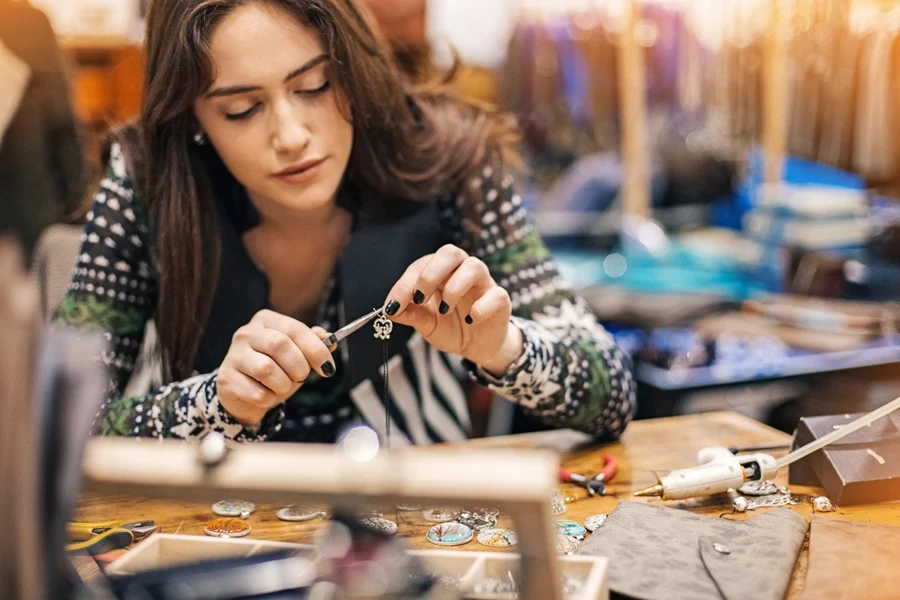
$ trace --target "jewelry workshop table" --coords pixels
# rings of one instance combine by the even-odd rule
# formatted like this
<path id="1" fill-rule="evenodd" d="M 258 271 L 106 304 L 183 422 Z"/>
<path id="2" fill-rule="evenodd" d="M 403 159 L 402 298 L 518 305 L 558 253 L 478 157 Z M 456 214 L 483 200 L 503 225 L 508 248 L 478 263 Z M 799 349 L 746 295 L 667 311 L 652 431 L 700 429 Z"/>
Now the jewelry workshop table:
<path id="1" fill-rule="evenodd" d="M 703 447 L 718 445 L 732 447 L 790 444 L 790 436 L 741 415 L 722 412 L 632 422 L 619 442 L 586 449 L 578 446 L 586 437 L 571 431 L 558 431 L 474 440 L 466 445 L 483 447 L 548 448 L 564 453 L 563 465 L 571 471 L 591 476 L 600 471 L 603 465 L 602 454 L 611 453 L 619 462 L 619 471 L 609 485 L 607 497 L 588 498 L 585 489 L 565 484 L 560 487 L 566 495 L 579 498 L 570 503 L 566 514 L 560 517 L 582 523 L 591 515 L 611 512 L 622 498 L 688 509 L 694 512 L 715 516 L 731 511 L 730 505 L 707 499 L 663 503 L 654 498 L 632 498 L 631 493 L 656 482 L 656 474 L 696 464 L 696 452 Z M 99 521 L 114 520 L 125 522 L 154 519 L 165 533 L 204 535 L 204 525 L 216 517 L 208 504 L 187 503 L 167 500 L 87 494 L 82 497 L 75 515 L 77 521 Z M 303 543 L 309 543 L 324 521 L 284 522 L 275 517 L 279 506 L 261 504 L 249 518 L 252 538 Z M 420 512 L 397 512 L 392 508 L 379 508 L 386 518 L 398 521 L 399 534 L 412 549 L 436 549 L 425 538 L 425 533 L 434 524 L 425 521 Z M 900 513 L 896 509 L 897 505 L 883 504 L 840 508 L 829 517 L 896 524 L 900 524 Z M 795 599 L 800 597 L 806 572 L 808 553 L 804 547 L 793 577 L 788 598 Z M 473 541 L 458 549 L 484 551 L 504 551 L 485 547 Z M 798 493 L 823 494 L 821 489 L 795 486 L 791 490 Z M 790 508 L 807 519 L 811 511 L 809 504 Z M 762 511 L 750 511 L 729 517 L 735 519 L 747 519 Z M 509 520 L 501 515 L 498 527 L 510 526 Z M 787 484 L 787 471 L 777 477 L 778 483 Z M 771 452 L 777 457 L 786 451 Z"/>

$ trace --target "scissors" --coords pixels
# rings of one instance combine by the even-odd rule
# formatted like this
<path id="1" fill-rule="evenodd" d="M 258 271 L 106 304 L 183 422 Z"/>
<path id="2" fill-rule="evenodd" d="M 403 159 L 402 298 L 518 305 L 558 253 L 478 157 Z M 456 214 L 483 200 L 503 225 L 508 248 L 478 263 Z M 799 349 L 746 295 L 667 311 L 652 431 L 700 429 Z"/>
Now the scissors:
<path id="1" fill-rule="evenodd" d="M 374 319 L 381 315 L 383 311 L 383 308 L 378 308 L 366 315 L 357 319 L 322 340 L 326 347 L 330 348 L 346 338 L 351 334 L 357 331 Z"/>

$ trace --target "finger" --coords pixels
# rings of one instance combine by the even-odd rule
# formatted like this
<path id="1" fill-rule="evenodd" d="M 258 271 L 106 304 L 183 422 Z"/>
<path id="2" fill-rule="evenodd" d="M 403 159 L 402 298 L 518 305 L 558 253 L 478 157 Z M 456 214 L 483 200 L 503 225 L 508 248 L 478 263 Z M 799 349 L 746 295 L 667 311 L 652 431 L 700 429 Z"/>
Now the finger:
<path id="1" fill-rule="evenodd" d="M 415 299 L 420 301 L 416 304 L 422 304 L 430 300 L 435 292 L 442 289 L 444 285 L 451 276 L 469 257 L 465 251 L 453 245 L 448 244 L 439 249 L 427 262 L 422 269 L 415 284 L 417 293 L 414 292 Z M 439 309 L 442 315 L 449 313 L 449 305 L 441 304 Z"/>
<path id="2" fill-rule="evenodd" d="M 228 378 L 228 389 L 245 407 L 238 412 L 253 413 L 245 416 L 259 416 L 255 411 L 263 411 L 263 414 L 279 403 L 275 393 L 270 389 L 251 377 L 239 371 L 233 371 Z M 232 411 L 232 415 L 241 420 L 241 418 Z"/>
<path id="3" fill-rule="evenodd" d="M 393 322 L 411 327 L 421 334 L 426 338 L 430 336 L 437 326 L 439 316 L 438 307 L 441 297 L 440 292 L 437 292 L 427 304 L 421 306 L 412 303 L 405 307 L 404 311 L 396 316 L 391 318 Z"/>
<path id="4" fill-rule="evenodd" d="M 320 340 L 324 340 L 330 336 L 330 333 L 323 328 L 318 326 L 315 326 L 310 329 Z M 332 354 L 337 348 L 337 343 L 327 348 Z"/>
<path id="5" fill-rule="evenodd" d="M 508 292 L 503 288 L 498 286 L 494 286 L 481 295 L 472 305 L 466 318 L 466 323 L 473 324 L 481 323 L 496 318 L 509 319 L 511 312 L 511 301 Z"/>
<path id="6" fill-rule="evenodd" d="M 384 313 L 393 320 L 404 312 L 413 302 L 416 283 L 422 268 L 430 259 L 432 255 L 428 255 L 417 260 L 410 265 L 394 285 L 389 293 L 384 306 Z"/>
<path id="7" fill-rule="evenodd" d="M 474 257 L 469 257 L 461 264 L 445 283 L 441 292 L 444 307 L 448 311 L 455 310 L 465 296 L 474 291 L 484 292 L 492 287 L 494 283 L 487 266 L 480 260 Z"/>
<path id="8" fill-rule="evenodd" d="M 234 366 L 237 371 L 252 378 L 279 396 L 286 394 L 291 390 L 295 383 L 281 367 L 269 355 L 250 350 L 242 353 L 234 359 Z"/>
<path id="9" fill-rule="evenodd" d="M 322 376 L 326 378 L 333 377 L 336 373 L 336 369 L 333 357 L 330 350 L 323 342 L 320 334 L 305 326 L 301 331 L 296 332 L 295 338 L 309 365 Z"/>
<path id="10" fill-rule="evenodd" d="M 312 332 L 308 326 L 297 320 L 272 311 L 264 310 L 255 315 L 254 319 L 267 328 L 278 330 L 288 336 L 304 354 L 310 367 L 327 379 L 335 374 L 335 367 L 331 353 L 319 336 Z"/>
<path id="11" fill-rule="evenodd" d="M 261 327 L 254 328 L 247 338 L 247 342 L 252 350 L 268 356 L 274 360 L 293 382 L 304 382 L 309 375 L 310 367 L 304 354 L 293 340 L 284 333 L 275 329 Z"/>

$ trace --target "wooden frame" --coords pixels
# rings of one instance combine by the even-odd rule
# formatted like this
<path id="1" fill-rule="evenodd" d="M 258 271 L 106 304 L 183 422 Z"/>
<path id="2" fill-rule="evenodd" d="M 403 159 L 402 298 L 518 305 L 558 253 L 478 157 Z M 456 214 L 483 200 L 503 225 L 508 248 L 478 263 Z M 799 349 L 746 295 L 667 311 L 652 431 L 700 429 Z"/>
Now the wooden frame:
<path id="1" fill-rule="evenodd" d="M 145 444 L 122 438 L 97 438 L 89 442 L 83 463 L 87 484 L 92 491 L 194 500 L 214 501 L 222 497 L 248 495 L 261 502 L 295 502 L 299 495 L 314 500 L 337 501 L 348 507 L 364 507 L 367 503 L 403 500 L 427 503 L 490 504 L 499 506 L 513 519 L 519 538 L 522 578 L 522 597 L 537 600 L 562 600 L 559 563 L 556 556 L 556 536 L 548 501 L 556 487 L 558 461 L 551 452 L 515 450 L 433 450 L 411 449 L 379 453 L 370 460 L 359 462 L 340 451 L 341 446 L 279 444 L 249 445 L 231 449 L 222 464 L 212 468 L 202 465 L 196 447 L 175 441 Z"/>

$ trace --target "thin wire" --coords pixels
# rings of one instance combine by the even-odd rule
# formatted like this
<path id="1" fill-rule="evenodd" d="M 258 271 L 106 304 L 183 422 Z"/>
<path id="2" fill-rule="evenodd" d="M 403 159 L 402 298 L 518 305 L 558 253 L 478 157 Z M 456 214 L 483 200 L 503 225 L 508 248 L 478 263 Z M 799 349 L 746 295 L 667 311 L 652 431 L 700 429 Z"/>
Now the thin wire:
<path id="1" fill-rule="evenodd" d="M 383 380 L 384 384 L 383 393 L 383 400 L 385 407 L 385 412 L 386 416 L 385 420 L 386 448 L 390 449 L 390 425 L 391 401 L 389 392 L 388 367 L 389 344 L 387 339 L 383 339 Z"/>

